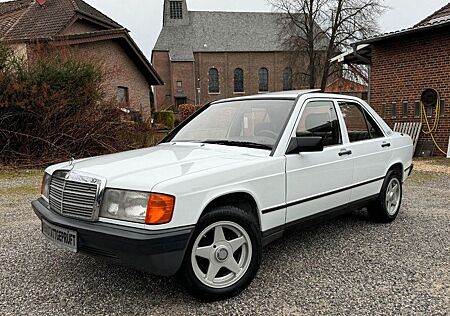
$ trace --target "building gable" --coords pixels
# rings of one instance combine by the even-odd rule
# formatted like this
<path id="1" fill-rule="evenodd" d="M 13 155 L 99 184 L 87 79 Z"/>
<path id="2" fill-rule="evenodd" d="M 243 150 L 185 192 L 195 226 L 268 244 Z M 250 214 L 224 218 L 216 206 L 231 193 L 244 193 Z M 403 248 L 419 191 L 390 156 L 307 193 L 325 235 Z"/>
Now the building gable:
<path id="1" fill-rule="evenodd" d="M 99 31 L 107 29 L 102 25 L 97 24 L 85 19 L 81 18 L 76 18 L 74 22 L 67 26 L 60 34 L 63 35 L 76 34 Z"/>
<path id="2" fill-rule="evenodd" d="M 286 50 L 284 36 L 285 32 L 282 19 L 286 19 L 286 14 L 280 13 L 252 12 L 221 12 L 199 11 L 187 11 L 186 0 L 165 0 L 164 13 L 164 24 L 154 49 L 156 51 L 170 51 L 171 61 L 193 61 L 193 53 L 202 52 L 281 52 Z M 317 51 L 327 47 L 328 38 L 320 38 L 317 43 Z M 180 3 L 182 7 L 181 16 L 176 12 L 171 12 L 171 6 L 176 2 Z"/>
<path id="3" fill-rule="evenodd" d="M 43 6 L 32 0 L 23 1 L 18 0 L 0 4 L 0 39 L 7 41 L 17 41 L 44 38 L 49 38 L 56 35 L 64 33 L 65 29 L 70 26 L 81 16 L 92 24 L 98 24 L 101 29 L 123 28 L 122 26 L 89 5 L 82 0 L 47 0 Z M 11 23 L 14 18 L 15 22 Z"/>

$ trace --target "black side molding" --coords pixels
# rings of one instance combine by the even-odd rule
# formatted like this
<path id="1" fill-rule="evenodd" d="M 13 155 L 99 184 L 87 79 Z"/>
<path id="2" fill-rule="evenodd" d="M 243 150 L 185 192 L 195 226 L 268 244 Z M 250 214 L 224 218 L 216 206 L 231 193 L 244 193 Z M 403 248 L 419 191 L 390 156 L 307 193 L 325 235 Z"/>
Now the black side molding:
<path id="1" fill-rule="evenodd" d="M 286 204 L 271 208 L 263 210 L 261 214 L 265 214 L 279 210 L 289 207 L 304 203 L 331 195 L 343 192 L 357 187 L 362 186 L 386 179 L 383 177 L 385 176 L 381 177 L 370 180 L 360 183 L 339 189 L 329 192 L 315 196 L 296 201 L 290 202 Z"/>
<path id="2" fill-rule="evenodd" d="M 297 220 L 268 230 L 262 233 L 263 245 L 264 247 L 279 238 L 283 236 L 285 232 L 291 229 L 304 229 L 321 223 L 332 219 L 336 217 L 365 206 L 369 203 L 376 200 L 379 195 L 377 194 L 355 201 L 351 202 L 345 205 L 334 208 L 303 218 Z"/>

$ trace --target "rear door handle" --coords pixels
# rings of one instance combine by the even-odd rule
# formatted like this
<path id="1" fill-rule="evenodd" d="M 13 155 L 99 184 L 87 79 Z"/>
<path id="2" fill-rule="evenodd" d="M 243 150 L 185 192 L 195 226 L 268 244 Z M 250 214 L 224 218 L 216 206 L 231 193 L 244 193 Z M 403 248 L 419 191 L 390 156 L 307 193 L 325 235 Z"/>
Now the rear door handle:
<path id="1" fill-rule="evenodd" d="M 338 155 L 340 156 L 349 155 L 353 154 L 352 153 L 352 151 L 350 150 L 344 150 L 340 152 L 339 153 Z"/>
<path id="2" fill-rule="evenodd" d="M 390 147 L 392 145 L 389 143 L 383 143 L 381 146 L 381 147 L 386 148 L 386 147 Z"/>

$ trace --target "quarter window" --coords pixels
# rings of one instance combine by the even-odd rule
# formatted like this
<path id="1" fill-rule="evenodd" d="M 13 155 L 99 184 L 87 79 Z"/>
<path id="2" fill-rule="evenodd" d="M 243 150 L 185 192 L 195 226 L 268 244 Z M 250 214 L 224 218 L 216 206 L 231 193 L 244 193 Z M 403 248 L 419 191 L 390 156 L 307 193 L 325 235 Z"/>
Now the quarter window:
<path id="1" fill-rule="evenodd" d="M 349 138 L 350 142 L 354 142 L 366 140 L 373 138 L 378 138 L 384 136 L 381 130 L 372 117 L 358 104 L 354 103 L 340 102 L 339 104 L 346 125 Z"/>
<path id="2" fill-rule="evenodd" d="M 234 92 L 237 93 L 243 93 L 244 91 L 244 73 L 242 69 L 240 68 L 236 68 L 234 72 Z"/>
<path id="3" fill-rule="evenodd" d="M 324 146 L 330 146 L 342 144 L 342 140 L 338 118 L 333 102 L 327 101 L 312 101 L 307 104 L 304 110 L 297 129 L 296 134 L 297 137 L 301 137 L 318 136 L 323 138 Z"/>
<path id="4" fill-rule="evenodd" d="M 268 92 L 269 90 L 268 86 L 269 80 L 269 72 L 267 68 L 261 68 L 259 71 L 259 91 L 262 92 Z"/>
<path id="5" fill-rule="evenodd" d="M 215 68 L 211 68 L 209 71 L 209 93 L 219 93 L 220 91 L 219 77 L 219 73 L 217 69 Z"/>
<path id="6" fill-rule="evenodd" d="M 384 137 L 384 135 L 381 129 L 375 121 L 371 115 L 370 115 L 363 109 L 365 116 L 367 120 L 367 123 L 371 138 L 379 138 Z"/>

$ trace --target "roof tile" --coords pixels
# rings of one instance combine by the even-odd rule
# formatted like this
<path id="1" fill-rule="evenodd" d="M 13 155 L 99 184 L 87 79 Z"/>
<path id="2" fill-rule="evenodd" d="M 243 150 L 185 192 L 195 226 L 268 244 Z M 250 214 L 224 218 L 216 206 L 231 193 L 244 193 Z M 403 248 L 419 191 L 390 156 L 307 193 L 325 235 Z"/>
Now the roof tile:
<path id="1" fill-rule="evenodd" d="M 102 22 L 111 25 L 111 28 L 121 28 L 123 27 L 82 0 L 47 0 L 43 6 L 38 5 L 34 0 L 17 0 L 3 3 L 0 3 L 0 39 L 7 40 L 21 40 L 52 37 L 60 33 L 77 13 L 81 12 Z"/>
<path id="2" fill-rule="evenodd" d="M 164 26 L 153 50 L 159 50 L 170 51 L 173 60 L 192 60 L 192 52 L 252 52 L 285 51 L 283 41 L 280 37 L 283 32 L 283 24 L 279 20 L 284 17 L 282 13 L 240 12 L 219 12 L 197 11 L 189 11 L 189 25 L 171 26 Z M 323 40 L 317 45 L 322 47 L 327 45 L 327 41 Z"/>

